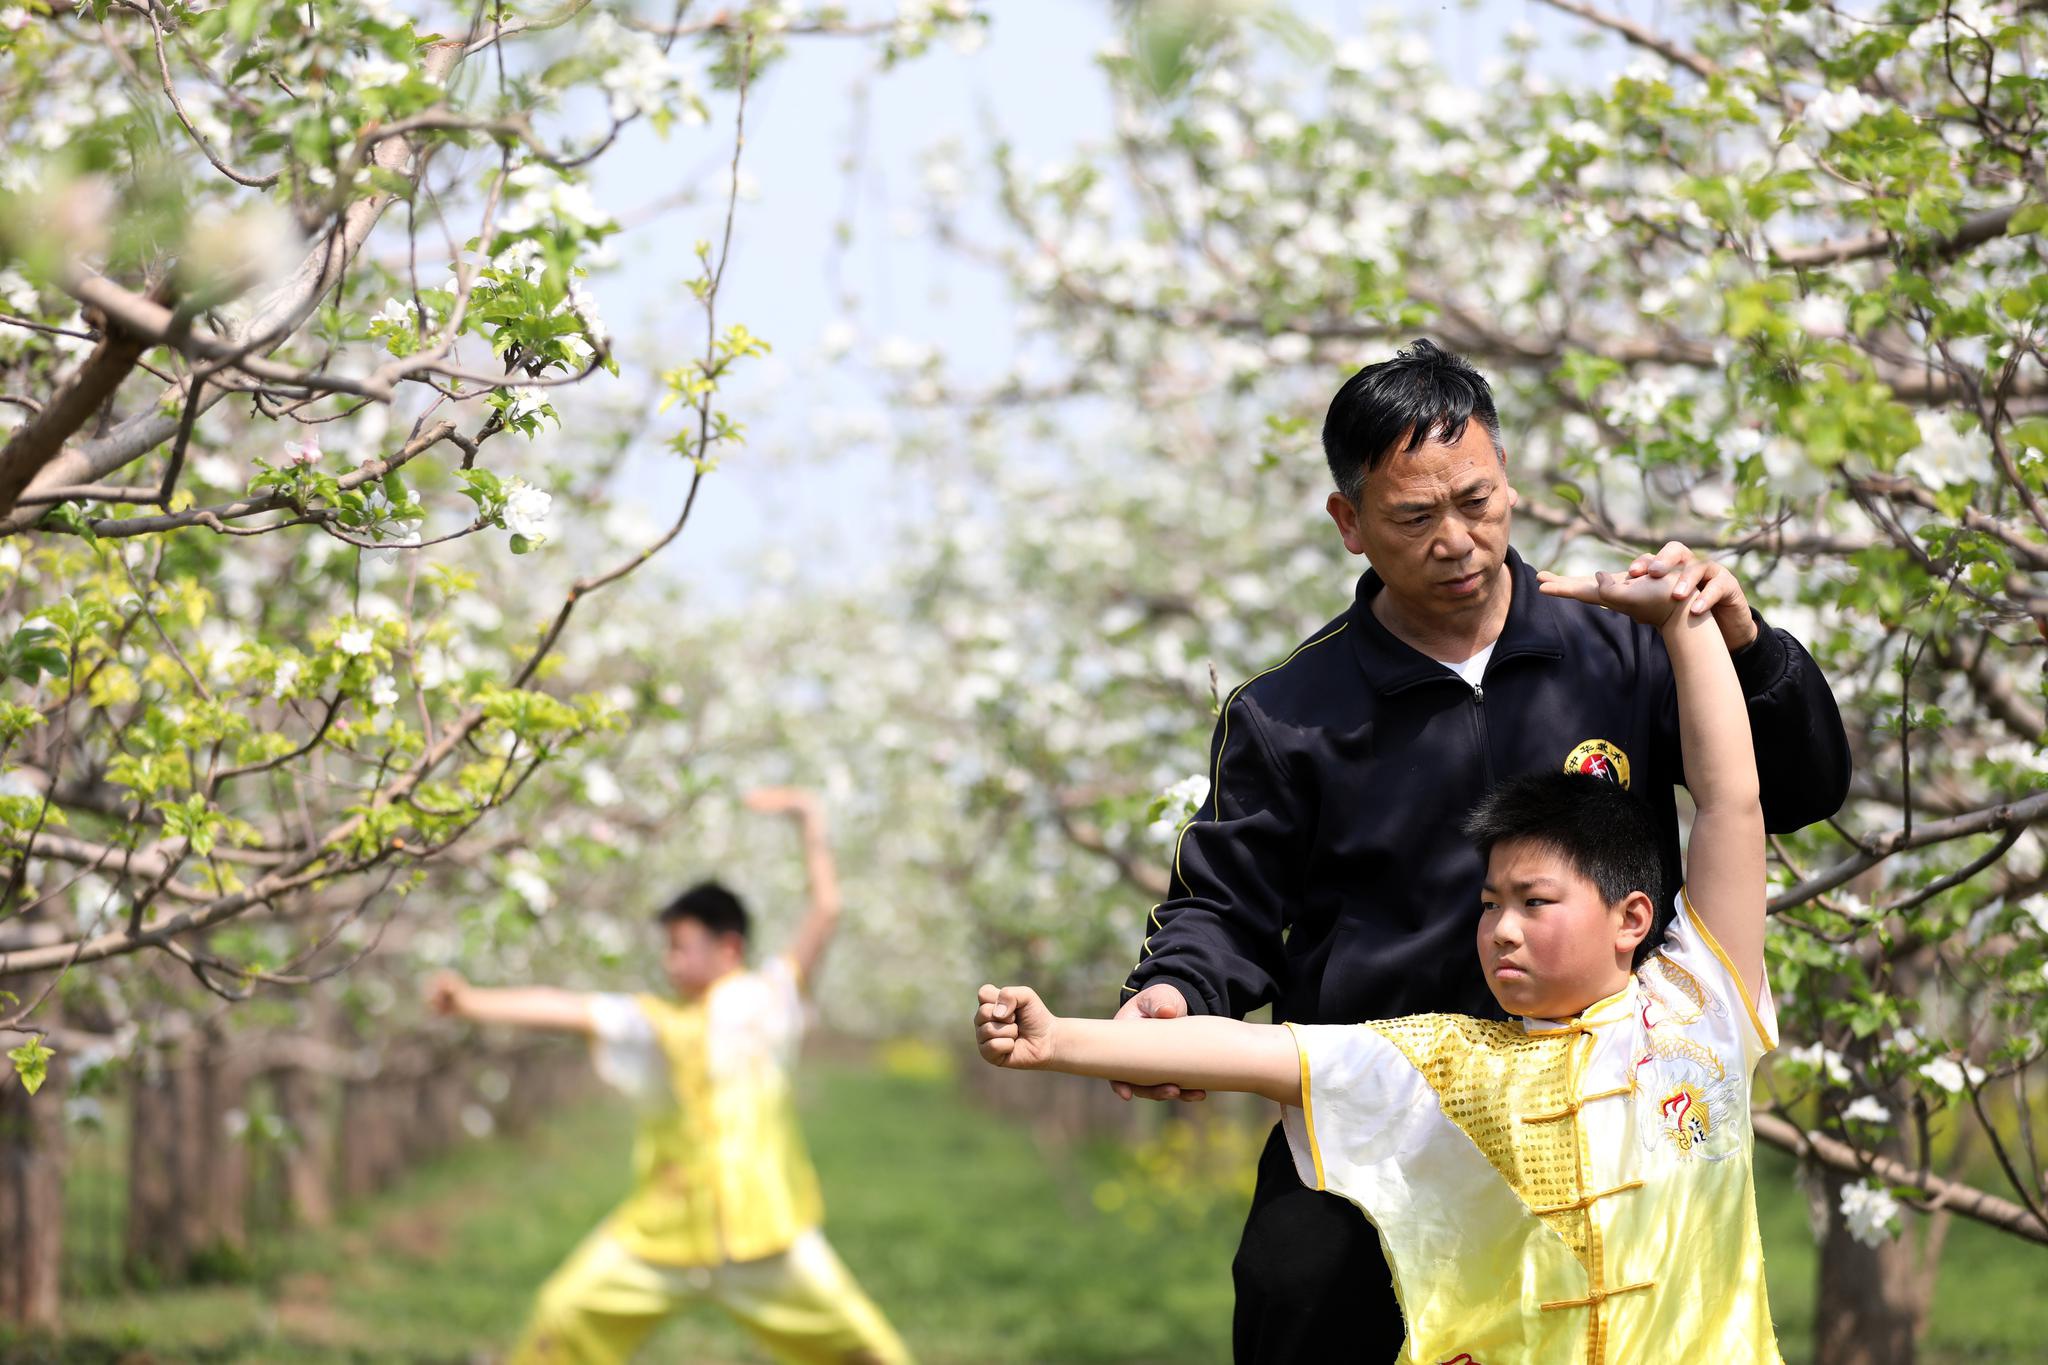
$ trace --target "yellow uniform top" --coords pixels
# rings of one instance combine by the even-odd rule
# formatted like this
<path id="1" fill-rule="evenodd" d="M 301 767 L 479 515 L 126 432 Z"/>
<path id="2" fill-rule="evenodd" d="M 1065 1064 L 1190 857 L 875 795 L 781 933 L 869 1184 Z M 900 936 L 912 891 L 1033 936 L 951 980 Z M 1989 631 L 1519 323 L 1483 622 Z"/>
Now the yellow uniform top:
<path id="1" fill-rule="evenodd" d="M 1617 1365 L 1654 1359 L 1778 1365 L 1755 1211 L 1749 1097 L 1754 1066 L 1775 1044 L 1775 1014 L 1768 990 L 1755 1002 L 1682 893 L 1667 940 L 1622 990 L 1571 1020 L 1498 1022 L 1451 1015 L 1423 1015 L 1351 1026 L 1293 1026 L 1301 1056 L 1305 1105 L 1283 1119 L 1302 1180 L 1356 1202 L 1378 1229 L 1407 1325 L 1404 1365 L 1456 1360 L 1474 1365 Z"/>
<path id="2" fill-rule="evenodd" d="M 642 1101 L 642 1115 L 635 1147 L 635 1188 L 606 1226 L 632 1254 L 650 1262 L 690 1266 L 753 1260 L 780 1254 L 823 1219 L 819 1187 L 795 1120 L 791 1077 L 804 1017 L 794 963 L 779 957 L 758 971 L 735 972 L 719 980 L 697 1001 L 681 1002 L 650 996 L 599 996 L 594 1003 L 595 1058 L 600 1076 Z"/>

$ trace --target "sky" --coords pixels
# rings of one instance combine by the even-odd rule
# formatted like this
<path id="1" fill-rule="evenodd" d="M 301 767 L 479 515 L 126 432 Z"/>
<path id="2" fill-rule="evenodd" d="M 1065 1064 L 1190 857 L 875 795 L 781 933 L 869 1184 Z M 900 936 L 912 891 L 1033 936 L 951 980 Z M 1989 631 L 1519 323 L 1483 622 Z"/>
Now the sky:
<path id="1" fill-rule="evenodd" d="M 765 575 L 814 585 L 850 579 L 887 560 L 906 521 L 929 510 L 878 442 L 849 442 L 844 427 L 887 421 L 872 358 L 890 337 L 938 346 L 953 374 L 994 376 L 1007 368 L 1015 340 L 1013 300 L 998 274 L 937 248 L 916 228 L 923 152 L 947 138 L 962 145 L 971 172 L 983 169 L 990 126 L 1001 130 L 1024 165 L 1070 159 L 1079 145 L 1109 134 L 1112 108 L 1094 56 L 1118 34 L 1108 0 L 994 0 L 986 42 L 969 54 L 943 41 L 924 56 L 881 72 L 873 43 L 843 38 L 801 38 L 750 94 L 741 182 L 759 190 L 740 204 L 719 315 L 768 339 L 775 351 L 734 379 L 728 407 L 748 428 L 748 442 L 708 479 L 689 530 L 658 561 L 711 602 L 737 603 Z M 665 140 L 640 124 L 598 162 L 591 189 L 599 204 L 630 222 L 639 208 L 689 192 L 699 202 L 649 218 L 619 237 L 621 265 L 594 283 L 601 309 L 628 363 L 667 368 L 702 350 L 702 316 L 683 289 L 694 241 L 717 236 L 734 101 L 713 98 L 711 126 L 674 128 Z M 1325 0 L 1296 8 L 1340 36 L 1362 30 L 1367 13 L 1390 7 L 1434 44 L 1448 70 L 1476 74 L 1513 26 L 1531 27 L 1545 40 L 1540 62 L 1565 76 L 1625 63 L 1618 42 L 1587 54 L 1572 41 L 1584 27 L 1532 0 L 1484 0 L 1470 7 L 1428 2 L 1373 6 Z M 680 502 L 688 467 L 670 452 L 648 449 L 621 474 L 618 498 L 663 520 Z M 982 174 L 961 221 L 980 240 L 1001 240 Z M 837 360 L 822 347 L 829 329 L 853 321 L 859 340 Z M 1659 7 L 1640 3 L 1616 9 L 1654 27 Z M 852 243 L 835 250 L 836 223 L 852 223 Z M 856 15 L 894 12 L 885 1 L 851 7 Z M 650 447 L 674 432 L 657 424 Z"/>

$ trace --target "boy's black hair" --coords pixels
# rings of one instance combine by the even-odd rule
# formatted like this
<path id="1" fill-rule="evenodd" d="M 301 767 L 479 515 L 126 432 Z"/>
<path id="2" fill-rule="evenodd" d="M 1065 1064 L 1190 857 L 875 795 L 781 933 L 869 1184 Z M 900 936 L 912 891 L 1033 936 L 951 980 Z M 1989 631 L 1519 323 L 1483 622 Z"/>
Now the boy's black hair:
<path id="1" fill-rule="evenodd" d="M 1362 368 L 1344 383 L 1329 405 L 1321 441 L 1337 490 L 1355 504 L 1367 474 L 1381 465 L 1398 443 L 1405 454 L 1432 438 L 1448 445 L 1461 440 L 1470 421 L 1476 418 L 1490 435 L 1496 454 L 1503 455 L 1499 422 L 1488 383 L 1467 361 L 1422 338 L 1390 359 Z"/>
<path id="2" fill-rule="evenodd" d="M 749 917 L 745 906 L 737 896 L 715 880 L 706 880 L 684 890 L 656 915 L 657 922 L 665 926 L 683 920 L 696 920 L 714 934 L 736 933 L 744 939 L 749 934 Z"/>
<path id="3" fill-rule="evenodd" d="M 1463 830 L 1485 860 L 1502 842 L 1534 842 L 1556 851 L 1594 886 L 1609 907 L 1636 891 L 1647 893 L 1654 907 L 1654 925 L 1637 949 L 1633 961 L 1639 966 L 1660 943 L 1669 915 L 1669 900 L 1658 829 L 1646 803 L 1606 778 L 1571 772 L 1539 772 L 1501 780 L 1464 819 Z"/>

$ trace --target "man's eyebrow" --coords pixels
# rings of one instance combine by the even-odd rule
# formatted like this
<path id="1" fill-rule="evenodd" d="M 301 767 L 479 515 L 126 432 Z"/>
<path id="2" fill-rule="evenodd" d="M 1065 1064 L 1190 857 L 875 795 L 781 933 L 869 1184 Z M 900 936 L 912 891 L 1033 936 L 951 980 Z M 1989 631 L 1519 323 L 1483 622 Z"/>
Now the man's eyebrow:
<path id="1" fill-rule="evenodd" d="M 1491 492 L 1493 482 L 1489 476 L 1481 476 L 1445 499 L 1425 502 L 1406 502 L 1393 505 L 1390 511 L 1394 516 L 1409 516 L 1429 511 L 1445 502 L 1463 502 Z"/>

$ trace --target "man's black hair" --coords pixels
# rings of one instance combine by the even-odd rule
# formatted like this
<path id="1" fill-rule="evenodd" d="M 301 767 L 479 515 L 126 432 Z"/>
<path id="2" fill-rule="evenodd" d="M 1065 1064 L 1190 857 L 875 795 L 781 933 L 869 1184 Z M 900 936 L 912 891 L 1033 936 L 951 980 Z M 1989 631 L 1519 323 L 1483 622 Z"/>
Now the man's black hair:
<path id="1" fill-rule="evenodd" d="M 1636 950 L 1634 961 L 1639 966 L 1661 941 L 1669 906 L 1658 828 L 1644 801 L 1605 778 L 1573 772 L 1528 773 L 1499 782 L 1466 817 L 1462 829 L 1485 860 L 1499 843 L 1532 842 L 1556 851 L 1594 886 L 1609 907 L 1638 890 L 1649 896 L 1654 908 L 1653 928 Z"/>
<path id="2" fill-rule="evenodd" d="M 737 934 L 744 938 L 749 934 L 749 917 L 745 906 L 736 895 L 715 880 L 708 880 L 693 885 L 676 896 L 655 918 L 664 926 L 683 920 L 696 920 L 714 934 Z"/>
<path id="3" fill-rule="evenodd" d="M 1355 503 L 1368 473 L 1378 468 L 1398 445 L 1405 454 L 1431 439 L 1450 445 L 1462 439 L 1469 422 L 1476 418 L 1491 437 L 1496 454 L 1501 456 L 1500 426 L 1488 383 L 1466 360 L 1420 338 L 1390 359 L 1363 368 L 1344 383 L 1329 406 L 1322 434 L 1323 449 L 1337 489 Z"/>

